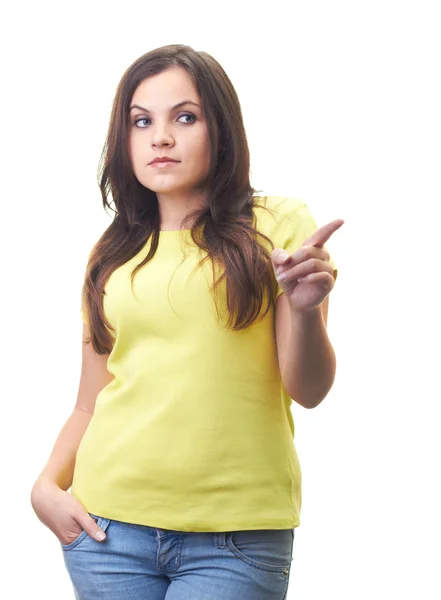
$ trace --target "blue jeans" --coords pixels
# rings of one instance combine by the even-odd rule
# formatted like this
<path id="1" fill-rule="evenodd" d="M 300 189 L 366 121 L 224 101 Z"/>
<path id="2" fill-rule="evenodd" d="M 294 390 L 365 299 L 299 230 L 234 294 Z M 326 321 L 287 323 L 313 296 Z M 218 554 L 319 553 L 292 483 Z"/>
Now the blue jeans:
<path id="1" fill-rule="evenodd" d="M 66 567 L 74 588 L 76 600 L 284 600 L 287 593 L 291 564 L 295 529 L 246 530 L 223 532 L 183 532 L 127 523 L 102 517 L 89 513 L 108 537 L 102 542 L 96 541 L 84 531 L 72 543 L 61 546 Z"/>

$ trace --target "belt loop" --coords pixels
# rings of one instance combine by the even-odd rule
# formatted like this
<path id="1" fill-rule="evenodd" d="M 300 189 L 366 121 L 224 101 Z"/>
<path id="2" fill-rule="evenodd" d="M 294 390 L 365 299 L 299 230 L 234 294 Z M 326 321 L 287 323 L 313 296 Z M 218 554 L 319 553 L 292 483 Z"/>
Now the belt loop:
<path id="1" fill-rule="evenodd" d="M 222 548 L 226 548 L 227 547 L 226 542 L 226 532 L 215 532 L 215 545 L 218 547 Z"/>

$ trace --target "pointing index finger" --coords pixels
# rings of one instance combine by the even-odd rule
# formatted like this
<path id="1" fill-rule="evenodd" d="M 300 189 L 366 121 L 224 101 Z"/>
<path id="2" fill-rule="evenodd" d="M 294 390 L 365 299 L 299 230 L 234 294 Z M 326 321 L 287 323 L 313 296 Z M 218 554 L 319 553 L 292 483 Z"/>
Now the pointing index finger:
<path id="1" fill-rule="evenodd" d="M 321 247 L 328 241 L 332 234 L 340 228 L 344 223 L 344 219 L 337 219 L 321 227 L 311 236 L 305 241 L 303 245 L 312 245 L 317 247 Z"/>

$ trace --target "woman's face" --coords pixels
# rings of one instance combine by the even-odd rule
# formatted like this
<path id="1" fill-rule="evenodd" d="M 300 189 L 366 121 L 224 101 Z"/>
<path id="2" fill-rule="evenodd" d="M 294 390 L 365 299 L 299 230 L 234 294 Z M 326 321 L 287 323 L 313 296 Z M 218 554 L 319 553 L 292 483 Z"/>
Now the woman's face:
<path id="1" fill-rule="evenodd" d="M 130 107 L 129 152 L 135 176 L 142 185 L 156 193 L 158 197 L 190 198 L 208 173 L 210 158 L 209 138 L 205 120 L 202 112 L 201 99 L 188 73 L 183 68 L 175 67 L 144 80 L 140 83 L 133 96 Z M 148 164 L 156 157 L 167 156 L 178 161 L 170 166 L 159 167 Z M 192 101 L 177 108 L 172 108 L 177 104 L 187 100 Z"/>

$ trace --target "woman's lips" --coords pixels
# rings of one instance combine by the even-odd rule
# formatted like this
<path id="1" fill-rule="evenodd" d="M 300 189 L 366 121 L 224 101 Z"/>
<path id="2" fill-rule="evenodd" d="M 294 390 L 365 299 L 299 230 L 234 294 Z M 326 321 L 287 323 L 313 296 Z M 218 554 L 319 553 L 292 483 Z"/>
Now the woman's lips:
<path id="1" fill-rule="evenodd" d="M 150 164 L 151 167 L 156 168 L 167 168 L 175 165 L 179 163 L 176 161 L 165 161 L 167 162 L 162 161 L 160 162 L 155 162 Z"/>

